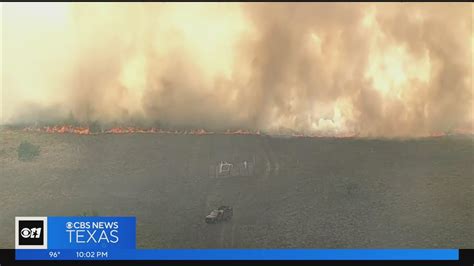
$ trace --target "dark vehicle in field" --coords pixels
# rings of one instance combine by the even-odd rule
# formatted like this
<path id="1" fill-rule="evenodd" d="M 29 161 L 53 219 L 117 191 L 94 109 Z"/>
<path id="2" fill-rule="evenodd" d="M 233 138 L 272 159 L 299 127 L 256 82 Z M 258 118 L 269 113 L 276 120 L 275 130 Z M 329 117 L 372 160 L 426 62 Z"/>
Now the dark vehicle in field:
<path id="1" fill-rule="evenodd" d="M 220 206 L 219 208 L 214 210 L 208 215 L 207 215 L 205 219 L 206 223 L 210 224 L 213 223 L 218 223 L 222 221 L 226 221 L 232 218 L 233 214 L 233 210 L 232 207 L 228 206 Z"/>

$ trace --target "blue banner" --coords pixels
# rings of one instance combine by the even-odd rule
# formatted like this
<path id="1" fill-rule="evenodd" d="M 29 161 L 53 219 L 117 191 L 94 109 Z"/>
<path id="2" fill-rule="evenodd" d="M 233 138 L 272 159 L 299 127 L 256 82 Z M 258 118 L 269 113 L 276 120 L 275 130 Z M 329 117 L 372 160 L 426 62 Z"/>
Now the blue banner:
<path id="1" fill-rule="evenodd" d="M 16 259 L 19 260 L 459 260 L 459 249 L 172 249 L 150 250 L 145 249 L 125 250 L 67 250 L 16 250 Z"/>
<path id="2" fill-rule="evenodd" d="M 104 249 L 108 250 L 121 249 L 135 249 L 136 245 L 136 221 L 135 217 L 47 217 L 48 231 L 48 249 Z"/>

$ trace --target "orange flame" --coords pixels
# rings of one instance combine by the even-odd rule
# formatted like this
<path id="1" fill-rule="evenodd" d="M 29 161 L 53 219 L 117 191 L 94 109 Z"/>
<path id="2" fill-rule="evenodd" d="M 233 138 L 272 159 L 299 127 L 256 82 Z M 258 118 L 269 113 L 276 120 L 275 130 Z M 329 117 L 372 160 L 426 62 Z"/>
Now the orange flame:
<path id="1" fill-rule="evenodd" d="M 434 132 L 430 134 L 430 137 L 442 137 L 446 135 L 446 133 L 442 132 Z"/>
<path id="2" fill-rule="evenodd" d="M 59 125 L 54 126 L 34 127 L 29 127 L 22 129 L 25 131 L 64 134 L 94 135 L 99 134 L 133 134 L 137 133 L 148 134 L 163 134 L 186 135 L 204 135 L 219 134 L 216 132 L 210 131 L 203 129 L 174 130 L 157 128 L 154 127 L 150 128 L 128 127 L 115 127 L 97 132 L 91 131 L 89 127 L 85 126 Z M 289 136 L 299 138 L 303 137 L 312 138 L 320 138 L 324 137 L 339 138 L 354 138 L 360 136 L 355 133 L 341 133 L 332 135 L 322 134 L 312 134 L 294 133 Z M 453 134 L 460 135 L 470 135 L 474 134 L 473 129 L 454 129 L 452 133 L 440 132 L 433 132 L 425 137 L 441 137 Z M 253 131 L 241 129 L 233 130 L 229 129 L 219 133 L 226 135 L 262 135 L 261 130 Z"/>
<path id="3" fill-rule="evenodd" d="M 33 131 L 51 133 L 72 133 L 76 134 L 85 135 L 90 134 L 90 131 L 88 127 L 77 127 L 66 125 L 62 125 L 64 126 L 48 126 L 41 128 L 34 128 L 28 127 L 30 128 L 25 128 L 26 131 Z"/>
<path id="4" fill-rule="evenodd" d="M 34 127 L 28 127 L 23 130 L 27 131 L 34 132 L 55 133 L 59 133 L 60 134 L 67 133 L 84 135 L 103 134 L 124 134 L 147 133 L 164 134 L 187 135 L 205 135 L 216 134 L 215 132 L 202 129 L 176 130 L 170 130 L 158 128 L 148 128 L 126 127 L 115 127 L 108 129 L 104 131 L 96 132 L 92 132 L 89 127 L 77 127 L 69 125 L 65 125 L 61 126 L 56 126 Z M 253 132 L 239 129 L 234 131 L 228 130 L 222 134 L 243 135 L 260 135 L 260 131 Z"/>

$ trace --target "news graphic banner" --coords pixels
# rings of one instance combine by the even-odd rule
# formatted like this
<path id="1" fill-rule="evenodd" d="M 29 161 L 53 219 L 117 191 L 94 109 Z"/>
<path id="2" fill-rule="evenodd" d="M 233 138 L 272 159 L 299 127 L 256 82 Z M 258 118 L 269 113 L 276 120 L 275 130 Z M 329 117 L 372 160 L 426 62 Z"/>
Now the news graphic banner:
<path id="1" fill-rule="evenodd" d="M 105 249 L 109 250 L 116 249 L 135 249 L 136 245 L 136 222 L 134 217 L 71 217 L 48 217 L 48 249 Z"/>
<path id="2" fill-rule="evenodd" d="M 85 254 L 89 255 L 93 253 L 107 259 L 109 251 L 124 250 L 135 250 L 136 246 L 136 217 L 81 217 L 15 217 L 15 240 L 16 260 L 29 259 L 38 260 L 51 259 L 79 259 L 81 254 Z"/>
<path id="3" fill-rule="evenodd" d="M 459 260 L 459 249 L 454 249 L 154 249 L 136 249 L 136 217 L 16 217 L 15 226 L 15 254 L 16 260 Z"/>

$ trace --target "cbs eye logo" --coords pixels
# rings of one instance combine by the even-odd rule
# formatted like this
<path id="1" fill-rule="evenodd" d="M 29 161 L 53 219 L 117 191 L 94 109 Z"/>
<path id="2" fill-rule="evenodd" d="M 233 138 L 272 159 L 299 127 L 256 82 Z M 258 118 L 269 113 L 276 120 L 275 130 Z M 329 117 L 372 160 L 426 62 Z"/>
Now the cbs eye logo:
<path id="1" fill-rule="evenodd" d="M 15 217 L 15 249 L 47 249 L 47 217 Z"/>
<path id="2" fill-rule="evenodd" d="M 68 229 L 72 229 L 73 227 L 73 223 L 71 222 L 67 222 L 66 225 L 67 230 Z"/>
<path id="3" fill-rule="evenodd" d="M 42 227 L 31 228 L 32 229 L 28 228 L 25 227 L 21 229 L 20 234 L 22 238 L 40 238 L 42 229 Z M 41 225 L 42 226 L 42 222 Z"/>

